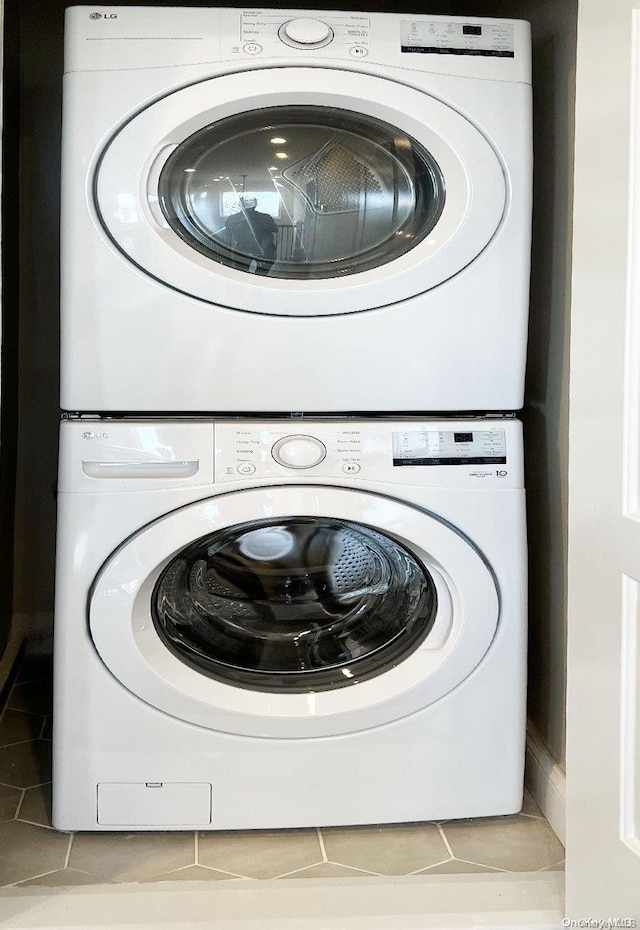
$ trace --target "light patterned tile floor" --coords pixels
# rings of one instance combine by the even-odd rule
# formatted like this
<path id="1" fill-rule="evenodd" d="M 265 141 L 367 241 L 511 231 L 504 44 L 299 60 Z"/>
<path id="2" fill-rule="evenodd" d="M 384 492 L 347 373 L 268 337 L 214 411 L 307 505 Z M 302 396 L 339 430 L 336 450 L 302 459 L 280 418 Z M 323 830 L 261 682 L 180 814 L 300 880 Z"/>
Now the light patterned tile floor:
<path id="1" fill-rule="evenodd" d="M 470 872 L 545 871 L 564 869 L 564 851 L 533 799 L 526 791 L 522 813 L 512 816 L 452 821 L 443 824 L 421 823 L 272 831 L 253 831 L 63 834 L 51 827 L 51 663 L 43 658 L 26 662 L 21 669 L 0 719 L 0 847 L 6 852 L 0 863 L 0 885 L 42 885 L 57 886 L 122 882 L 197 881 L 228 881 L 240 878 L 267 879 L 446 874 Z"/>

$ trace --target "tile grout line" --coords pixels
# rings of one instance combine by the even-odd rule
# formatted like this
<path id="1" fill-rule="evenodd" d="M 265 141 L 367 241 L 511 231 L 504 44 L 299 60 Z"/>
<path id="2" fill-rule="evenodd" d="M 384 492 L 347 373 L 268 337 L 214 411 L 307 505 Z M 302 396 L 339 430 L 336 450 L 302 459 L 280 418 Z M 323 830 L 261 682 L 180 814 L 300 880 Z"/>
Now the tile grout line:
<path id="1" fill-rule="evenodd" d="M 16 746 L 35 742 L 41 738 L 38 736 L 34 737 L 24 740 L 19 740 L 15 742 L 11 743 L 5 744 L 0 748 L 4 749 L 9 748 Z M 46 740 L 46 742 L 50 742 L 50 740 Z"/>
<path id="2" fill-rule="evenodd" d="M 57 869 L 53 869 L 30 877 L 26 879 L 21 879 L 20 881 L 1 886 L 5 888 L 17 887 L 28 881 L 32 881 L 52 874 L 61 870 Z"/>
<path id="3" fill-rule="evenodd" d="M 439 866 L 453 862 L 462 862 L 470 865 L 474 865 L 491 872 L 494 871 L 507 874 L 513 874 L 508 870 L 469 860 L 454 857 L 437 863 L 436 863 L 431 866 L 409 873 L 410 875 L 427 874 L 435 868 Z M 481 874 L 479 873 L 467 873 L 470 874 Z M 445 875 L 449 873 L 441 873 Z"/>
<path id="4" fill-rule="evenodd" d="M 70 857 L 73 843 L 75 835 L 75 833 L 70 833 L 66 856 L 65 859 L 64 867 L 66 870 L 69 866 Z"/>
<path id="5" fill-rule="evenodd" d="M 32 716 L 48 716 L 49 714 L 45 712 L 43 713 L 42 709 L 38 710 L 34 710 L 32 705 L 30 706 L 28 701 L 21 702 L 17 705 L 13 705 L 11 702 L 13 698 L 9 697 L 6 705 L 5 710 L 10 710 L 16 713 L 24 714 Z M 47 709 L 50 707 L 50 702 L 48 702 Z"/>
<path id="6" fill-rule="evenodd" d="M 435 863 L 430 866 L 421 868 L 408 873 L 409 875 L 413 875 L 420 874 L 427 872 L 431 869 L 435 868 L 442 865 L 456 860 L 452 858 L 448 858 Z"/>
<path id="7" fill-rule="evenodd" d="M 270 880 L 273 881 L 303 872 L 310 868 L 313 868 L 323 864 L 323 862 L 318 862 L 306 866 L 273 876 Z"/>
<path id="8" fill-rule="evenodd" d="M 20 813 L 25 797 L 27 789 L 21 789 L 22 793 L 17 807 L 15 815 L 13 819 L 18 821 Z"/>
<path id="9" fill-rule="evenodd" d="M 252 880 L 250 877 L 236 873 L 228 872 L 224 870 L 211 867 L 197 863 L 198 867 L 204 870 L 215 874 L 224 876 L 229 879 L 238 879 L 236 878 Z M 192 866 L 184 866 L 167 873 L 165 873 L 170 875 L 194 867 Z"/>
<path id="10" fill-rule="evenodd" d="M 198 864 L 199 868 L 217 875 L 225 876 L 226 879 L 234 879 L 255 880 L 250 876 L 244 875 L 239 873 L 231 872 L 204 865 Z M 162 874 L 172 875 L 172 874 L 181 872 L 194 867 L 193 865 L 186 865 Z M 145 879 L 145 882 L 154 883 L 157 879 L 157 874 Z M 201 880 L 206 881 L 210 879 L 196 879 L 199 881 Z"/>
<path id="11" fill-rule="evenodd" d="M 188 869 L 193 868 L 193 865 L 187 865 L 169 871 L 164 873 L 158 873 L 161 875 L 173 875 L 179 873 Z M 154 883 L 158 879 L 158 875 L 152 875 L 143 881 L 150 883 Z"/>
<path id="12" fill-rule="evenodd" d="M 548 866 L 544 866 L 541 868 L 534 871 L 538 872 L 542 872 L 546 870 L 554 870 L 555 866 L 564 865 L 566 860 L 562 859 Z"/>
<path id="13" fill-rule="evenodd" d="M 271 880 L 272 881 L 288 877 L 292 875 L 296 875 L 306 871 L 311 868 L 317 867 L 325 863 L 338 866 L 352 872 L 358 872 L 365 876 L 376 877 L 382 877 L 382 873 L 379 873 L 368 870 L 361 869 L 353 866 L 347 866 L 343 863 L 336 862 L 331 860 L 322 860 L 324 861 L 315 863 L 274 876 Z"/>
<path id="14" fill-rule="evenodd" d="M 451 858 L 456 859 L 454 854 L 447 838 L 445 834 L 444 829 L 439 823 L 437 828 L 441 838 Z"/>
<path id="15" fill-rule="evenodd" d="M 221 869 L 217 869 L 213 867 L 207 866 L 202 866 L 200 867 L 216 873 L 224 875 L 234 879 L 242 879 L 254 881 L 260 881 L 263 879 L 256 879 L 252 876 L 242 874 Z"/>
<path id="16" fill-rule="evenodd" d="M 19 820 L 20 823 L 25 823 L 55 832 L 56 832 L 56 828 L 49 824 L 45 824 L 32 821 L 17 816 L 13 819 Z"/>
<path id="17" fill-rule="evenodd" d="M 328 858 L 321 830 L 320 828 L 316 828 L 317 834 L 322 856 L 322 862 L 328 862 Z"/>
<path id="18" fill-rule="evenodd" d="M 515 874 L 513 870 L 505 869 L 499 867 L 491 866 L 486 863 L 480 863 L 473 860 L 459 859 L 458 861 L 464 862 L 473 865 L 479 866 L 499 872 L 507 874 Z"/>
<path id="19" fill-rule="evenodd" d="M 382 873 L 375 872 L 371 870 L 365 870 L 355 866 L 351 865 L 347 865 L 343 863 L 332 860 L 327 860 L 329 864 L 341 866 L 341 867 L 360 872 L 365 875 L 369 875 L 379 877 L 384 877 L 384 874 Z"/>

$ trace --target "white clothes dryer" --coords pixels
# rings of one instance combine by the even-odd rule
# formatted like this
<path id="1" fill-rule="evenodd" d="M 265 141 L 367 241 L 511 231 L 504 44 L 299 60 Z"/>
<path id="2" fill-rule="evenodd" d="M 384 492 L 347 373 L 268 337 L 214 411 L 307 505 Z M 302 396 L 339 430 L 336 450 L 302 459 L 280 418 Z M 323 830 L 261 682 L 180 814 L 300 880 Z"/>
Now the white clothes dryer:
<path id="1" fill-rule="evenodd" d="M 412 821 L 513 813 L 521 807 L 525 725 L 526 557 L 521 428 L 516 420 L 476 420 L 159 421 L 69 420 L 61 428 L 56 610 L 53 821 L 63 830 L 224 829 Z"/>
<path id="2" fill-rule="evenodd" d="M 528 307 L 532 160 L 529 24 L 510 20 L 326 11 L 81 6 L 67 10 L 64 92 L 62 207 L 62 407 L 75 412 L 347 412 L 514 410 L 522 406 Z"/>

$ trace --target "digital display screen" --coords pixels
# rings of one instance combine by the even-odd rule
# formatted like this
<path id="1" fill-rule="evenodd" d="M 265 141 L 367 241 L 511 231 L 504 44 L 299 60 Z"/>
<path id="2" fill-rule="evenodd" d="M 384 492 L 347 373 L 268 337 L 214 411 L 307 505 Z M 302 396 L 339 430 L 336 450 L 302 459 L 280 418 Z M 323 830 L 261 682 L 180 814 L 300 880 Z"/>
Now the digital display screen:
<path id="1" fill-rule="evenodd" d="M 401 49 L 402 53 L 434 55 L 477 56 L 497 58 L 515 58 L 515 31 L 513 25 L 505 22 L 485 23 L 479 24 L 448 21 L 441 18 L 437 20 L 406 20 L 401 22 Z"/>
<path id="2" fill-rule="evenodd" d="M 393 450 L 393 465 L 398 467 L 409 466 L 466 466 L 473 465 L 506 464 L 506 444 L 505 431 L 498 429 L 467 431 L 432 430 L 427 428 L 393 432 L 392 436 Z"/>

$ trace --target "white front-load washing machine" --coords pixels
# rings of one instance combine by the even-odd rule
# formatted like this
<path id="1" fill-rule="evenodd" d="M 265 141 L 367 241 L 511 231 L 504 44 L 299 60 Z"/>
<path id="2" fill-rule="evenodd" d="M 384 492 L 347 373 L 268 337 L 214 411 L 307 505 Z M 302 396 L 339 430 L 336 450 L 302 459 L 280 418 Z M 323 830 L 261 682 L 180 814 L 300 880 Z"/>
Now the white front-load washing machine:
<path id="1" fill-rule="evenodd" d="M 74 412 L 217 413 L 508 411 L 522 407 L 528 307 L 532 159 L 531 155 L 530 25 L 522 21 L 421 15 L 326 11 L 78 6 L 67 10 L 64 92 L 62 207 L 62 408 Z"/>
<path id="2" fill-rule="evenodd" d="M 525 728 L 525 528 L 521 427 L 516 420 L 206 420 L 66 420 L 61 429 L 55 657 L 53 822 L 64 830 L 222 829 L 413 821 L 513 813 L 521 807 Z"/>

